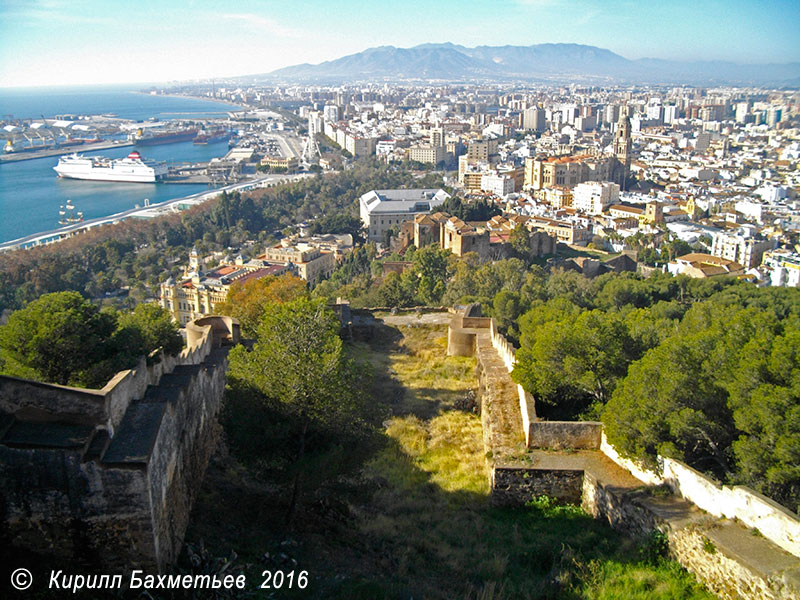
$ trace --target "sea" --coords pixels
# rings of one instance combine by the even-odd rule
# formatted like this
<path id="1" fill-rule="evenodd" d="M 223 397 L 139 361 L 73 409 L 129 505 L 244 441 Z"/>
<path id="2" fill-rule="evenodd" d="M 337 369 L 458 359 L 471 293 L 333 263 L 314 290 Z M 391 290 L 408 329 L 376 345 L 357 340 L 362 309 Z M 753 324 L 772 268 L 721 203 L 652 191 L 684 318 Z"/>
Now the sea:
<path id="1" fill-rule="evenodd" d="M 59 208 L 69 201 L 88 219 L 106 216 L 143 205 L 147 199 L 151 205 L 207 190 L 209 186 L 202 184 L 180 184 L 174 183 L 140 184 L 82 181 L 58 178 L 53 168 L 58 163 L 58 156 L 0 164 L 0 243 L 58 228 Z M 32 119 L 51 118 L 60 115 L 112 114 L 131 120 L 224 117 L 226 113 L 241 108 L 225 103 L 202 99 L 137 93 L 139 88 L 114 86 L 110 87 L 42 88 L 0 88 L 0 118 Z M 208 161 L 212 158 L 224 156 L 228 149 L 226 141 L 198 146 L 189 141 L 177 143 L 136 148 L 145 157 L 173 164 Z M 112 158 L 123 158 L 136 147 L 129 146 L 84 153 Z"/>

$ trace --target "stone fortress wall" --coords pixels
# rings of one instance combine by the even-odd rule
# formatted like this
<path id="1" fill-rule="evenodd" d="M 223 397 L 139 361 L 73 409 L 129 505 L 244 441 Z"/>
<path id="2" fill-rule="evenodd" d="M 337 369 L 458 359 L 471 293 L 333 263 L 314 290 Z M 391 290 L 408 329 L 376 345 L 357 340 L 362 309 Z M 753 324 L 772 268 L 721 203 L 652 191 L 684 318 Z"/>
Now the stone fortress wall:
<path id="1" fill-rule="evenodd" d="M 187 346 L 177 357 L 155 353 L 131 369 L 118 373 L 100 390 L 81 389 L 0 376 L 0 509 L 4 511 L 6 540 L 13 545 L 62 558 L 110 568 L 164 568 L 175 561 L 181 547 L 194 496 L 200 484 L 218 436 L 217 416 L 225 384 L 228 346 L 239 341 L 239 323 L 228 317 L 205 317 L 186 325 Z"/>
<path id="2" fill-rule="evenodd" d="M 790 599 L 800 597 L 800 521 L 794 513 L 745 486 L 722 486 L 678 460 L 660 457 L 658 474 L 620 456 L 606 439 L 600 422 L 548 422 L 537 418 L 534 399 L 508 377 L 516 360 L 514 347 L 497 331 L 495 320 L 478 316 L 473 306 L 454 313 L 448 332 L 448 354 L 477 356 L 484 441 L 489 459 L 492 501 L 496 505 L 520 505 L 542 494 L 567 502 L 580 503 L 589 513 L 634 536 L 646 536 L 657 530 L 666 535 L 672 555 L 722 598 Z"/>

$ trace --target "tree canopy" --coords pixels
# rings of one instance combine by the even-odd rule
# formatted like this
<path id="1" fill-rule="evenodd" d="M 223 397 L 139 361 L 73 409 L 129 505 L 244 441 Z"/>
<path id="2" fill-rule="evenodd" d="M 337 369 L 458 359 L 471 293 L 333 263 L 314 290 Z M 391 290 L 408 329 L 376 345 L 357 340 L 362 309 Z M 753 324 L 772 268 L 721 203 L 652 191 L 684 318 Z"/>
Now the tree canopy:
<path id="1" fill-rule="evenodd" d="M 800 313 L 800 294 L 794 289 L 758 289 L 751 286 L 730 288 L 692 306 L 672 333 L 632 365 L 602 414 L 609 440 L 624 454 L 652 464 L 656 454 L 678 458 L 727 482 L 744 483 L 794 509 L 800 505 Z"/>
<path id="2" fill-rule="evenodd" d="M 140 357 L 160 348 L 169 353 L 177 353 L 182 348 L 182 339 L 168 313 L 156 304 L 140 305 L 132 314 L 119 314 L 111 309 L 100 310 L 76 292 L 58 292 L 44 295 L 11 315 L 6 325 L 0 328 L 0 353 L 5 374 L 65 385 L 102 386 L 116 371 L 134 366 Z"/>
<path id="3" fill-rule="evenodd" d="M 229 288 L 226 301 L 215 305 L 215 313 L 233 317 L 239 320 L 244 335 L 251 338 L 255 337 L 264 312 L 266 307 L 274 303 L 280 303 L 292 301 L 306 294 L 306 285 L 303 279 L 287 274 L 276 277 L 270 276 L 257 279 L 249 279 L 243 283 L 235 282 Z"/>
<path id="4" fill-rule="evenodd" d="M 312 432 L 341 436 L 361 430 L 364 426 L 365 404 L 364 372 L 346 356 L 339 334 L 340 322 L 323 300 L 303 296 L 290 302 L 268 304 L 262 314 L 256 343 L 250 351 L 240 346 L 230 352 L 231 401 L 250 398 L 273 409 L 290 426 L 295 443 L 295 450 L 290 460 L 294 471 L 292 491 L 286 520 L 290 522 L 301 493 L 301 465 L 306 457 L 309 438 Z"/>

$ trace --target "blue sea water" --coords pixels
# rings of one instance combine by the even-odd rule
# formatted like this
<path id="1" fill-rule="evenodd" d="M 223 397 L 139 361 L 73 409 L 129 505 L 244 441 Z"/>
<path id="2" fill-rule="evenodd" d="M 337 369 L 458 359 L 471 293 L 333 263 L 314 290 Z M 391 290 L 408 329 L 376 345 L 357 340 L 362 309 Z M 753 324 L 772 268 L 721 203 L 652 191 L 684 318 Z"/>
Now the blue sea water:
<path id="1" fill-rule="evenodd" d="M 136 184 L 71 180 L 58 178 L 53 168 L 58 163 L 58 156 L 0 164 L 0 243 L 58 227 L 59 207 L 70 200 L 86 219 L 111 215 L 143 204 L 146 198 L 153 204 L 210 189 L 208 185 L 163 183 L 153 184 Z M 63 88 L 57 91 L 49 90 L 36 94 L 19 90 L 0 90 L 0 118 L 8 114 L 52 117 L 59 113 L 98 114 L 114 113 L 121 117 L 140 120 L 152 117 L 171 118 L 181 115 L 200 117 L 222 116 L 232 109 L 230 105 L 205 100 L 136 94 L 124 89 L 94 88 L 68 91 Z M 182 142 L 171 144 L 138 148 L 143 157 L 173 163 L 206 161 L 224 155 L 228 150 L 226 142 L 203 145 Z M 134 147 L 121 147 L 86 154 L 117 158 L 127 155 Z"/>
<path id="2" fill-rule="evenodd" d="M 111 86 L 79 86 L 81 87 L 21 88 L 0 88 L 0 118 L 31 119 L 52 118 L 61 114 L 94 115 L 112 113 L 124 119 L 143 120 L 153 117 L 161 119 L 192 117 L 199 118 L 221 116 L 237 108 L 229 104 L 196 98 L 152 95 L 138 92 L 129 87 Z"/>

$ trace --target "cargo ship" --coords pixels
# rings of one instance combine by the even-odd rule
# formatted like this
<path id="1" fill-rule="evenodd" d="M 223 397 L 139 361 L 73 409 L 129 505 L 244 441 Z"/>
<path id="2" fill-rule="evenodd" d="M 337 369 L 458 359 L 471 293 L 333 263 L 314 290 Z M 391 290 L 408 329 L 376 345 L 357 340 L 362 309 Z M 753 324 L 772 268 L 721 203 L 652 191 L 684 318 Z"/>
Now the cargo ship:
<path id="1" fill-rule="evenodd" d="M 54 169 L 59 177 L 76 179 L 102 181 L 121 182 L 153 183 L 162 179 L 168 174 L 168 167 L 164 162 L 142 159 L 140 152 L 133 151 L 126 158 L 118 159 L 109 159 L 101 157 L 87 157 L 77 154 L 62 156 Z"/>
<path id="2" fill-rule="evenodd" d="M 138 146 L 158 145 L 189 141 L 194 139 L 198 132 L 198 128 L 187 129 L 154 131 L 143 129 L 138 129 L 135 133 L 131 135 L 131 140 Z"/>
<path id="3" fill-rule="evenodd" d="M 194 139 L 194 144 L 201 145 L 223 141 L 227 141 L 231 137 L 232 133 L 228 130 L 221 128 L 216 129 L 200 131 Z"/>

